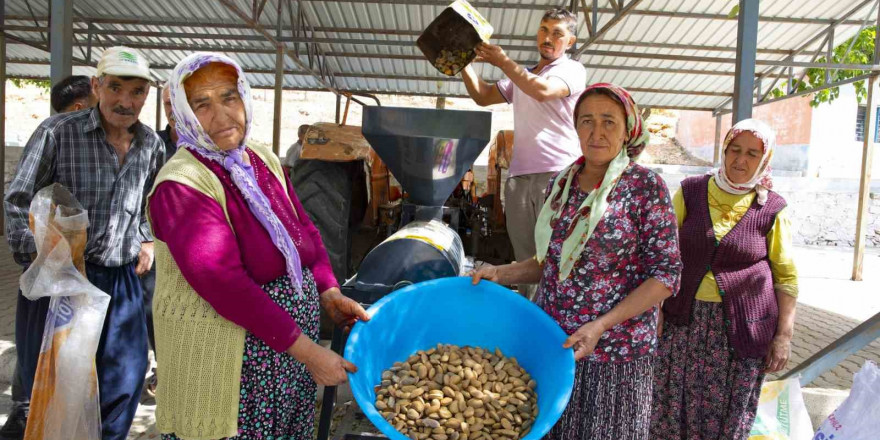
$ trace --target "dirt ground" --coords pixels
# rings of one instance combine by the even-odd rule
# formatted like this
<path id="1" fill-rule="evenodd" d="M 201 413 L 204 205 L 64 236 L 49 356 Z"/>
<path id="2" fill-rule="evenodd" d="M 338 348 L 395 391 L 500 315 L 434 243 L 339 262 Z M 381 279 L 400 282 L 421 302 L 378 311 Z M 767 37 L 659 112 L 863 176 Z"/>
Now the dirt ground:
<path id="1" fill-rule="evenodd" d="M 646 164 L 659 164 L 705 166 L 711 166 L 711 163 L 694 156 L 683 147 L 675 137 L 679 116 L 677 111 L 665 110 L 653 110 L 645 123 L 651 137 L 651 141 L 638 161 Z"/>

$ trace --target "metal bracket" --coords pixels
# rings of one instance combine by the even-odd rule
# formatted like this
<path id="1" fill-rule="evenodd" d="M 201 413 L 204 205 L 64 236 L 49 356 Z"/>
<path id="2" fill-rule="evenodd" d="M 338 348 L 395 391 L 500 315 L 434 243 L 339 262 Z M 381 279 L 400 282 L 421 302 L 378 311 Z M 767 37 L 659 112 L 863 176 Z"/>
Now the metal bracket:
<path id="1" fill-rule="evenodd" d="M 858 351 L 880 337 L 880 313 L 878 313 L 844 335 L 789 371 L 779 379 L 783 380 L 792 377 L 799 377 L 801 386 L 805 386 L 829 370 L 833 368 L 850 355 Z"/>
<path id="2" fill-rule="evenodd" d="M 339 94 L 334 73 L 325 63 L 326 56 L 321 48 L 314 42 L 306 43 L 309 56 L 309 63 L 304 63 L 299 57 L 298 51 L 285 49 L 284 53 L 295 62 L 294 63 L 313 76 L 323 89 Z M 264 36 L 275 48 L 282 44 L 279 38 L 274 37 L 262 24 L 254 20 L 238 7 L 234 0 L 219 0 L 221 4 L 247 24 L 253 30 Z M 314 28 L 306 19 L 302 7 L 302 1 L 297 1 L 298 9 L 299 25 L 297 30 L 296 22 L 291 23 L 295 33 L 301 33 L 310 39 L 314 39 Z M 314 69 L 317 63 L 318 69 Z M 309 31 L 307 35 L 305 29 Z"/>
<path id="3" fill-rule="evenodd" d="M 581 56 L 590 45 L 603 38 L 606 33 L 635 9 L 643 0 L 631 0 L 628 5 L 622 0 L 620 4 L 620 9 L 615 12 L 613 17 L 598 30 L 598 0 L 594 0 L 592 11 L 592 27 L 593 31 L 590 36 L 575 53 L 574 58 Z"/>

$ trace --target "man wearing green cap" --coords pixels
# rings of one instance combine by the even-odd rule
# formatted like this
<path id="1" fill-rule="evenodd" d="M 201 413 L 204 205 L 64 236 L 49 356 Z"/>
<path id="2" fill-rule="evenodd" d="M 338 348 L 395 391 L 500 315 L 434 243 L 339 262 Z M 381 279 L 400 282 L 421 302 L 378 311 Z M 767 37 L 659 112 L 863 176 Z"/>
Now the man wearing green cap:
<path id="1" fill-rule="evenodd" d="M 41 189 L 54 183 L 65 185 L 88 212 L 88 240 L 85 250 L 86 274 L 90 282 L 111 296 L 95 360 L 97 367 L 103 438 L 125 440 L 138 404 L 147 365 L 147 336 L 141 287 L 137 276 L 150 268 L 153 258 L 153 240 L 144 211 L 144 200 L 158 169 L 164 161 L 164 144 L 153 130 L 138 121 L 138 116 L 147 98 L 151 80 L 148 61 L 134 49 L 114 47 L 104 51 L 90 84 L 99 101 L 95 108 L 52 116 L 41 123 L 28 142 L 4 202 L 7 239 L 16 261 L 23 266 L 29 265 L 36 256 L 34 237 L 28 227 L 28 211 L 34 195 Z M 23 386 L 29 395 L 33 387 L 35 374 L 49 302 L 47 297 L 33 302 L 19 294 L 16 315 L 16 342 Z"/>

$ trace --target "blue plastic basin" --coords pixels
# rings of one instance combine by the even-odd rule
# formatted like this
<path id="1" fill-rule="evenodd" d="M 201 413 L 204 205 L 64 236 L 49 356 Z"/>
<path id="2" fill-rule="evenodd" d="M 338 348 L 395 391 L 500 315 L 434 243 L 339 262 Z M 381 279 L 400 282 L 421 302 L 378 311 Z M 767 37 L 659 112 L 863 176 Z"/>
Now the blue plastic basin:
<path id="1" fill-rule="evenodd" d="M 404 361 L 416 351 L 429 349 L 439 343 L 481 347 L 489 349 L 500 348 L 507 357 L 515 356 L 519 363 L 537 382 L 539 415 L 526 439 L 541 439 L 561 416 L 569 401 L 574 381 L 575 363 L 572 349 L 562 349 L 566 334 L 543 310 L 515 292 L 494 283 L 482 281 L 476 286 L 471 285 L 470 278 L 458 277 L 430 281 L 412 285 L 386 296 L 369 308 L 370 322 L 356 324 L 349 335 L 344 357 L 357 365 L 360 371 L 348 375 L 352 391 L 359 406 L 376 428 L 393 440 L 409 440 L 380 415 L 374 406 L 375 394 L 374 387 L 380 383 L 382 372 L 392 366 L 394 362 Z"/>

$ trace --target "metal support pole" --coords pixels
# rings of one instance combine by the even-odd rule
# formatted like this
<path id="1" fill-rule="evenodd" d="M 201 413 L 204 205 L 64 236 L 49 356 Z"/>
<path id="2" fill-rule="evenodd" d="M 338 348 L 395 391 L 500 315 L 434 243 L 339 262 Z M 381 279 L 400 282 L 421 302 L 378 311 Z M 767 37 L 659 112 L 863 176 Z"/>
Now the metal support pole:
<path id="1" fill-rule="evenodd" d="M 336 124 L 340 124 L 341 118 L 341 100 L 342 96 L 338 93 L 336 96 L 336 115 L 335 122 Z"/>
<path id="2" fill-rule="evenodd" d="M 877 45 L 878 42 L 880 42 L 880 34 L 876 31 L 880 31 L 879 26 L 874 25 L 874 55 L 871 59 L 871 64 L 877 64 L 878 61 L 880 61 L 880 46 Z M 880 2 L 877 5 L 877 21 L 876 23 L 880 24 Z"/>
<path id="3" fill-rule="evenodd" d="M 332 414 L 335 406 L 337 386 L 325 386 L 324 391 L 317 435 L 317 440 L 328 440 L 330 436 L 330 426 L 332 419 Z M 334 327 L 331 340 L 331 350 L 342 355 L 346 340 L 342 332 L 338 327 Z"/>
<path id="4" fill-rule="evenodd" d="M 833 63 L 834 34 L 835 28 L 831 26 L 828 31 L 828 39 L 826 53 L 826 63 Z M 824 77 L 826 85 L 831 83 L 831 69 L 825 69 L 825 75 Z"/>
<path id="5" fill-rule="evenodd" d="M 716 115 L 715 126 L 714 156 L 713 163 L 716 166 L 718 166 L 720 162 L 721 148 L 721 132 L 722 116 L 720 113 Z"/>
<path id="6" fill-rule="evenodd" d="M 752 114 L 755 73 L 755 63 L 756 59 L 759 0 L 739 0 L 736 61 L 733 103 L 733 124 L 741 120 L 749 118 Z"/>
<path id="7" fill-rule="evenodd" d="M 0 147 L 0 172 L 2 172 L 2 176 L 0 176 L 0 195 L 5 200 L 6 161 L 5 121 L 6 91 L 5 85 L 6 79 L 6 47 L 5 32 L 0 32 L 0 141 L 2 141 L 2 147 Z M 5 0 L 0 0 L 0 26 L 5 26 Z M 5 235 L 5 215 L 0 214 L 0 235 Z"/>
<path id="8" fill-rule="evenodd" d="M 577 7 L 577 4 L 578 0 L 571 0 L 568 11 L 569 10 L 574 16 L 576 21 L 579 14 Z M 571 50 L 576 52 L 577 48 L 577 39 L 575 39 L 575 43 L 573 44 Z M 585 21 L 587 20 L 587 17 L 584 17 Z M 574 37 L 577 37 L 576 33 Z"/>
<path id="9" fill-rule="evenodd" d="M 853 268 L 852 281 L 861 281 L 862 277 L 865 243 L 865 234 L 868 209 L 867 205 L 869 201 L 871 181 L 872 159 L 874 146 L 871 121 L 875 118 L 876 112 L 873 101 L 877 76 L 871 76 L 868 82 L 867 98 L 864 124 L 863 153 L 860 180 L 859 194 Z"/>
<path id="10" fill-rule="evenodd" d="M 51 61 L 50 74 L 51 84 L 53 86 L 62 80 L 70 76 L 72 72 L 72 54 L 73 32 L 72 20 L 73 18 L 73 2 L 66 0 L 51 0 L 50 47 L 50 57 Z"/>
<path id="11" fill-rule="evenodd" d="M 759 73 L 759 75 L 756 79 L 756 83 L 757 99 L 760 101 L 762 98 L 762 78 Z"/>
<path id="12" fill-rule="evenodd" d="M 594 32 L 598 32 L 599 28 L 598 27 L 598 0 L 593 0 L 592 8 L 591 13 L 592 17 L 591 19 L 592 23 L 592 27 L 594 30 Z"/>
<path id="13" fill-rule="evenodd" d="M 156 118 L 155 129 L 157 132 L 162 130 L 161 121 L 162 123 L 163 105 L 162 95 L 163 93 L 163 87 L 158 85 L 156 87 Z"/>
<path id="14" fill-rule="evenodd" d="M 280 142 L 282 110 L 284 71 L 284 62 L 285 56 L 283 48 L 279 45 L 276 55 L 276 67 L 275 80 L 273 134 L 273 151 L 276 155 L 280 155 Z"/>
<path id="15" fill-rule="evenodd" d="M 852 354 L 857 352 L 872 342 L 880 336 L 880 313 L 878 313 L 827 346 L 784 374 L 778 379 L 782 380 L 794 377 L 799 377 L 800 386 L 806 386 L 827 371 L 832 369 Z"/>

